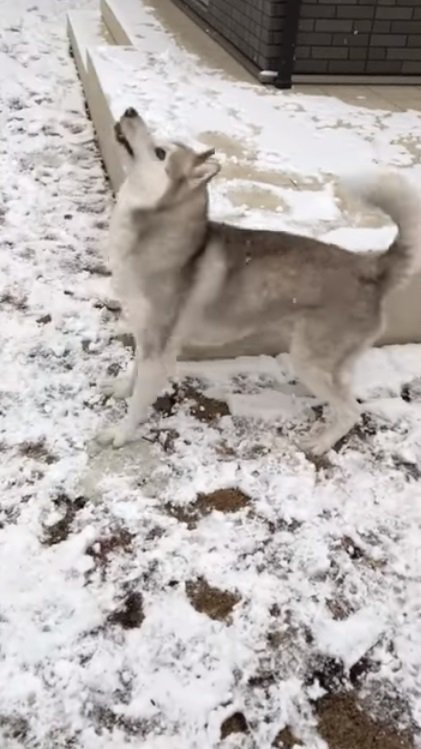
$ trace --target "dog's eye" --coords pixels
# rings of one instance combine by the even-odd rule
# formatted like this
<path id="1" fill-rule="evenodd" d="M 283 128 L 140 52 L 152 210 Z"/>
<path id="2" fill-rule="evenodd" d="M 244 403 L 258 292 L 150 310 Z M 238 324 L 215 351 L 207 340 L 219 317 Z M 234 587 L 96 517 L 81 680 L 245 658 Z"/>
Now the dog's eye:
<path id="1" fill-rule="evenodd" d="M 161 147 L 157 147 L 155 150 L 155 154 L 158 159 L 162 161 L 165 160 L 166 156 L 166 151 L 162 148 Z"/>

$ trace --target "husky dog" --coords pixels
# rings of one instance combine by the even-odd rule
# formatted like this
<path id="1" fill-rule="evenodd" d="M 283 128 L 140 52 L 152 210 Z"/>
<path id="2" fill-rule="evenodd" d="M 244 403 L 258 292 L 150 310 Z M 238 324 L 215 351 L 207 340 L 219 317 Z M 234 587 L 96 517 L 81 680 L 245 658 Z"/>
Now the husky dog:
<path id="1" fill-rule="evenodd" d="M 166 384 L 183 343 L 197 341 L 214 346 L 275 325 L 286 331 L 294 372 L 311 393 L 331 407 L 333 419 L 312 429 L 304 448 L 320 455 L 336 444 L 358 421 L 360 409 L 349 387 L 354 360 L 378 338 L 382 328 L 384 298 L 418 269 L 421 258 L 421 204 L 418 195 L 403 177 L 392 172 L 361 180 L 352 187 L 368 203 L 384 211 L 398 226 L 398 235 L 386 253 L 356 254 L 327 243 L 285 232 L 256 230 L 211 222 L 208 217 L 208 183 L 220 171 L 212 149 L 199 153 L 178 142 L 158 143 L 137 111 L 129 107 L 115 127 L 115 134 L 129 161 L 128 174 L 118 196 L 109 231 L 109 260 L 115 289 L 136 341 L 135 359 L 131 373 L 105 385 L 106 392 L 120 398 L 130 398 L 126 417 L 100 435 L 100 442 L 121 446 L 133 438 L 135 431 Z"/>

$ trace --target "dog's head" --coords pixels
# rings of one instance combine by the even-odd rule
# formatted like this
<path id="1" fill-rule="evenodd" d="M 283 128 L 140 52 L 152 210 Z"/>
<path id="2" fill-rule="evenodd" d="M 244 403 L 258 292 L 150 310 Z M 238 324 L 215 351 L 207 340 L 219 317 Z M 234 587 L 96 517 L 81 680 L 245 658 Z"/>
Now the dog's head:
<path id="1" fill-rule="evenodd" d="M 132 188 L 131 193 L 134 200 L 136 194 L 139 201 L 139 208 L 152 209 L 183 202 L 199 191 L 206 192 L 207 184 L 220 170 L 219 164 L 212 158 L 215 154 L 214 149 L 209 149 L 197 154 L 192 148 L 176 142 L 158 142 L 153 136 L 142 118 L 134 108 L 128 108 L 115 126 L 115 137 L 126 153 L 128 160 L 128 170 Z"/>

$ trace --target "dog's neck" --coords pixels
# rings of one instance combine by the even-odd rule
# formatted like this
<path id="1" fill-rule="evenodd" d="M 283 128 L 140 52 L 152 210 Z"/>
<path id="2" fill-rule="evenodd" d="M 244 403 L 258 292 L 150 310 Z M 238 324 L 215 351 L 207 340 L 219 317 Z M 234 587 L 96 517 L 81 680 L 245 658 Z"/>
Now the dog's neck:
<path id="1" fill-rule="evenodd" d="M 200 191 L 179 202 L 164 201 L 152 208 L 147 208 L 140 202 L 134 200 L 133 193 L 122 190 L 118 197 L 112 221 L 112 233 L 117 236 L 124 232 L 125 240 L 115 251 L 121 255 L 123 246 L 126 257 L 130 255 L 141 258 L 144 272 L 153 274 L 161 272 L 182 270 L 191 263 L 204 248 L 209 225 L 208 214 L 208 198 L 206 190 Z"/>

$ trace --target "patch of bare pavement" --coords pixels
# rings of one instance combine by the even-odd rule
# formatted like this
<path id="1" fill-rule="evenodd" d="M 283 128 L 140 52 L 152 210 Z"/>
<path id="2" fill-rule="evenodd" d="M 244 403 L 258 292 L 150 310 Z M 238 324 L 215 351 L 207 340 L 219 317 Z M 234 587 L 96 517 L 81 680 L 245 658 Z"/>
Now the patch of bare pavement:
<path id="1" fill-rule="evenodd" d="M 356 693 L 351 691 L 328 695 L 319 700 L 315 705 L 315 717 L 318 735 L 326 742 L 328 749 L 413 749 L 415 745 L 410 732 L 406 729 L 401 729 L 389 721 L 377 720 L 369 713 Z M 250 734 L 250 728 L 245 715 L 241 712 L 235 712 L 221 723 L 220 733 L 222 741 L 233 734 Z M 295 729 L 290 726 L 286 726 L 279 731 L 271 745 L 276 749 L 292 749 L 306 746 L 305 741 L 298 736 Z"/>
<path id="2" fill-rule="evenodd" d="M 367 712 L 354 694 L 327 697 L 316 709 L 316 725 L 318 734 L 326 742 L 328 749 L 413 749 L 414 745 L 413 740 L 409 732 L 400 730 L 388 722 L 377 721 Z M 278 749 L 294 749 L 294 747 L 305 747 L 306 743 L 296 735 L 295 730 L 288 726 L 280 730 L 273 742 L 272 746 Z M 235 713 L 221 725 L 221 738 L 225 738 L 234 733 L 249 733 L 249 728 L 246 717 L 241 713 Z"/>
<path id="3" fill-rule="evenodd" d="M 318 732 L 325 741 L 330 749 L 413 749 L 414 743 L 410 730 L 402 729 L 385 719 L 375 719 L 364 707 L 357 694 L 352 692 L 345 692 L 326 696 L 317 702 L 316 709 Z"/>
<path id="4" fill-rule="evenodd" d="M 241 600 L 239 596 L 232 592 L 219 589 L 211 586 L 203 577 L 197 580 L 187 581 L 185 587 L 187 596 L 191 604 L 197 611 L 206 615 L 210 618 L 216 620 L 227 620 L 231 614 L 236 604 Z"/>
<path id="5" fill-rule="evenodd" d="M 229 487 L 229 488 L 217 490 L 208 494 L 200 494 L 195 501 L 187 505 L 180 506 L 168 504 L 166 507 L 168 514 L 174 517 L 181 522 L 186 524 L 189 529 L 195 528 L 200 519 L 210 514 L 215 511 L 225 513 L 234 513 L 246 509 L 250 504 L 250 498 L 237 488 Z"/>
<path id="6" fill-rule="evenodd" d="M 155 404 L 155 410 L 162 415 L 168 417 L 174 414 L 178 406 L 182 404 L 186 404 L 192 416 L 202 423 L 209 424 L 215 424 L 221 417 L 230 414 L 227 403 L 221 400 L 210 398 L 201 391 L 197 383 L 187 380 L 180 384 L 175 386 L 170 394 L 158 398 Z"/>

